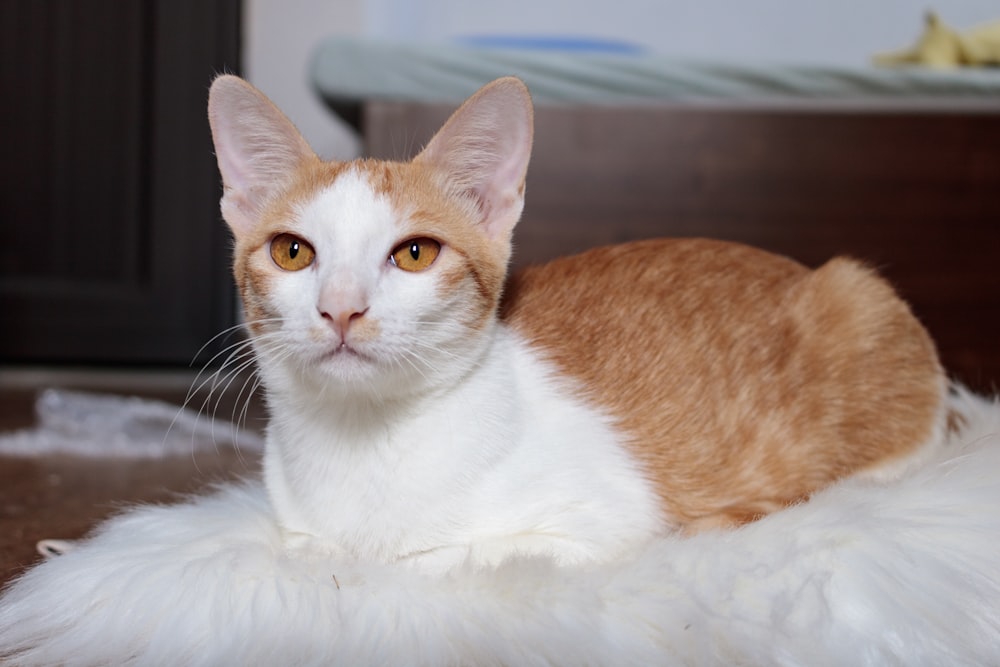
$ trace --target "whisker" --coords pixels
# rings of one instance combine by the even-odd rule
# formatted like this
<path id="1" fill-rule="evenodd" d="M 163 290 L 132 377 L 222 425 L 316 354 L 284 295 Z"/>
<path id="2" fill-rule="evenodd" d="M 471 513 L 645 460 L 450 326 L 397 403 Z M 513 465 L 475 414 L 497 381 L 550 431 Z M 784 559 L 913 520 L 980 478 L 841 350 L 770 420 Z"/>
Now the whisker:
<path id="1" fill-rule="evenodd" d="M 256 369 L 250 376 L 253 381 L 243 405 L 237 420 L 243 426 L 244 430 L 251 430 L 256 431 L 256 429 L 251 429 L 248 425 L 248 417 L 251 401 L 262 383 L 262 378 Z"/>
<path id="2" fill-rule="evenodd" d="M 253 344 L 252 340 L 248 339 L 239 341 L 228 346 L 221 350 L 206 362 L 195 378 L 185 400 L 185 404 L 211 380 L 215 374 L 224 369 L 234 356 Z M 199 382 L 203 373 L 219 358 L 228 353 L 229 356 L 226 359 L 214 373 L 208 375 L 205 381 Z"/>
<path id="3" fill-rule="evenodd" d="M 211 406 L 211 431 L 213 442 L 217 448 L 217 443 L 215 435 L 215 423 L 219 407 L 226 393 L 235 381 L 239 378 L 240 374 L 255 363 L 255 359 L 253 355 L 249 355 L 246 359 L 237 365 L 220 381 L 221 389 L 215 399 L 214 405 Z M 235 431 L 231 442 L 236 443 Z M 211 399 L 212 394 L 210 394 L 207 401 Z"/>
<path id="4" fill-rule="evenodd" d="M 164 438 L 168 437 L 184 410 L 188 408 L 197 395 L 208 388 L 208 394 L 201 404 L 195 416 L 195 425 L 211 403 L 212 397 L 221 385 L 228 382 L 222 391 L 223 395 L 232 382 L 233 374 L 241 372 L 255 359 L 254 344 L 266 349 L 272 338 L 279 336 L 279 331 L 257 335 L 228 345 L 211 357 L 201 368 L 193 381 L 181 405 L 167 429 Z M 244 323 L 230 327 L 215 335 L 201 349 L 196 357 L 213 341 L 241 329 L 250 323 Z M 264 318 L 251 323 L 279 323 L 285 321 L 284 318 Z M 206 372 L 222 356 L 226 356 L 220 366 L 211 373 Z M 209 418 L 213 420 L 222 396 L 221 393 Z M 191 448 L 193 457 L 196 433 L 192 433 Z"/>
<path id="5" fill-rule="evenodd" d="M 240 428 L 245 428 L 245 420 L 250 401 L 257 386 L 257 381 L 260 375 L 255 367 L 248 375 L 241 386 L 233 405 L 233 410 L 231 414 L 231 422 L 233 425 L 233 440 L 236 441 L 236 435 Z M 252 384 L 250 391 L 245 400 L 243 398 L 248 386 Z M 241 406 L 242 402 L 242 408 L 237 414 L 237 409 Z"/>
<path id="6" fill-rule="evenodd" d="M 264 318 L 235 325 L 226 329 L 212 337 L 208 342 L 204 344 L 194 358 L 196 359 L 207 346 L 220 337 L 231 334 L 237 331 L 242 330 L 252 324 L 281 323 L 285 318 Z M 195 379 L 193 384 L 196 384 L 202 373 L 214 363 L 218 358 L 234 348 L 245 344 L 250 345 L 262 336 L 250 337 L 227 346 L 212 356 L 208 361 L 203 364 L 201 369 Z M 226 365 L 224 361 L 222 368 Z"/>
<path id="7" fill-rule="evenodd" d="M 443 348 L 421 340 L 410 341 L 413 347 L 418 347 L 431 352 L 454 359 L 461 359 L 463 355 L 460 355 Z M 416 354 L 416 351 L 410 350 L 409 352 Z"/>
<path id="8" fill-rule="evenodd" d="M 229 440 L 241 465 L 246 466 L 246 462 L 243 457 L 240 445 L 240 433 L 241 429 L 237 415 L 237 411 L 243 399 L 243 394 L 248 384 L 253 378 L 257 371 L 252 368 L 252 362 L 250 366 L 243 365 L 240 370 L 232 376 L 234 377 L 222 392 L 228 391 L 232 383 L 238 380 L 246 369 L 250 367 L 250 371 L 247 376 L 243 381 L 236 397 L 233 401 L 229 419 Z M 218 410 L 218 402 L 215 409 Z"/>
<path id="9" fill-rule="evenodd" d="M 192 358 L 190 365 L 193 365 L 195 360 L 214 342 L 221 337 L 228 335 L 245 327 L 243 323 L 240 323 L 224 329 L 213 336 L 201 346 Z"/>

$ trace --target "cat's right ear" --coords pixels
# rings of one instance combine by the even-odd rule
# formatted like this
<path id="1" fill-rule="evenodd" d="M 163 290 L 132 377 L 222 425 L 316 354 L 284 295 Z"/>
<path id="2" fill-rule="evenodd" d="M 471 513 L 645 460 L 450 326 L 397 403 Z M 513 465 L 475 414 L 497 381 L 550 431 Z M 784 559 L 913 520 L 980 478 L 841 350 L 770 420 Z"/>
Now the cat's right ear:
<path id="1" fill-rule="evenodd" d="M 262 93 L 244 80 L 232 75 L 222 75 L 214 80 L 209 93 L 208 113 L 218 165 L 222 176 L 224 190 L 221 203 L 222 215 L 237 236 L 249 231 L 255 225 L 263 206 L 274 193 L 274 189 L 279 186 L 306 160 L 319 160 L 291 121 Z"/>

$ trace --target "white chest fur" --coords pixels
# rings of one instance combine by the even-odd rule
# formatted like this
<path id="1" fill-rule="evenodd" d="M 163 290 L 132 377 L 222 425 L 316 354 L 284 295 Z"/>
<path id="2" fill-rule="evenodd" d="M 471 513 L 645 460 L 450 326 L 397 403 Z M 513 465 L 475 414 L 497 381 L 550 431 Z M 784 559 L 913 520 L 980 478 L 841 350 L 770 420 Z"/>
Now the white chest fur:
<path id="1" fill-rule="evenodd" d="M 329 397 L 273 389 L 288 383 L 270 382 L 272 413 L 265 463 L 265 480 L 276 511 L 288 533 L 309 536 L 330 549 L 346 551 L 360 558 L 391 562 L 412 558 L 436 569 L 469 559 L 492 564 L 514 553 L 548 554 L 566 562 L 609 559 L 656 532 L 661 525 L 654 493 L 606 417 L 575 398 L 537 353 L 502 325 L 480 364 L 458 384 L 412 401 L 379 405 L 339 402 Z"/>

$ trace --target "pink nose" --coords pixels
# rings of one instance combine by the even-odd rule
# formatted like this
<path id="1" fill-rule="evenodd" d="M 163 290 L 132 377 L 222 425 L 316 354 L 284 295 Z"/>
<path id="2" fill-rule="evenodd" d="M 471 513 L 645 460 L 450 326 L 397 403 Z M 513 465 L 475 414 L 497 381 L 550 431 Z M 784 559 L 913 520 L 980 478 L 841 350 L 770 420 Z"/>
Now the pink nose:
<path id="1" fill-rule="evenodd" d="M 360 290 L 351 290 L 328 288 L 321 293 L 317 307 L 321 316 L 330 324 L 342 342 L 346 339 L 352 323 L 363 316 L 368 311 L 367 296 Z"/>
<path id="2" fill-rule="evenodd" d="M 322 317 L 328 321 L 338 335 L 341 341 L 345 341 L 349 329 L 352 322 L 361 317 L 367 312 L 367 308 L 358 312 L 352 309 L 344 310 L 335 315 L 321 310 Z"/>

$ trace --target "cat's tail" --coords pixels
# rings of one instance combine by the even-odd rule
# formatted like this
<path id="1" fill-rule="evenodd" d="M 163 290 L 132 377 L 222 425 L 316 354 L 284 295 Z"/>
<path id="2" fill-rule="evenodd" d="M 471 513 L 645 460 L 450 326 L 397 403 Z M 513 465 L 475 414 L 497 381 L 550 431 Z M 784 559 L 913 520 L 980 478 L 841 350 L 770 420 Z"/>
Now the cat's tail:
<path id="1" fill-rule="evenodd" d="M 946 422 L 947 381 L 931 336 L 890 284 L 872 269 L 852 259 L 836 258 L 806 276 L 792 295 L 790 312 L 801 339 L 805 342 L 803 360 L 819 387 L 829 425 L 838 430 L 839 439 L 866 450 L 869 464 L 861 467 L 873 472 L 894 469 L 934 443 L 943 442 Z"/>

